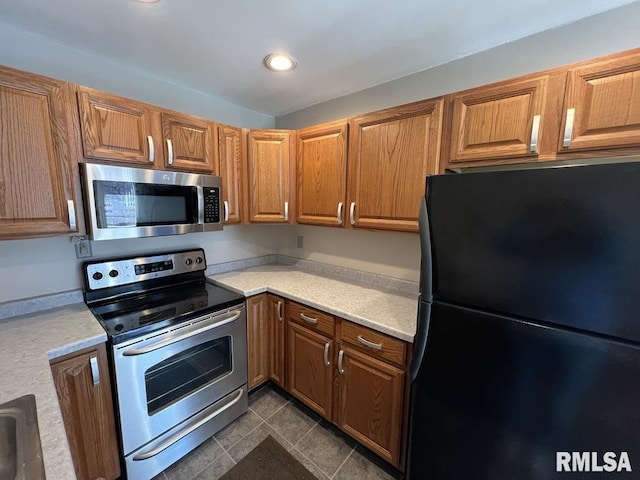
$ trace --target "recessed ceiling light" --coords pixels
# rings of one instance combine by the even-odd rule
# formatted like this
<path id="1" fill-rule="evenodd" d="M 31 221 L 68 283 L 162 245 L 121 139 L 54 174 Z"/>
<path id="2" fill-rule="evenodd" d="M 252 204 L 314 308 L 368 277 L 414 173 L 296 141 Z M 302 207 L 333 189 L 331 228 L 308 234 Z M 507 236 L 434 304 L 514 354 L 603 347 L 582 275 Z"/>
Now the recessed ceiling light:
<path id="1" fill-rule="evenodd" d="M 264 58 L 264 63 L 267 68 L 273 71 L 289 71 L 294 69 L 298 65 L 294 58 L 287 54 L 281 53 L 271 53 Z"/>
<path id="2" fill-rule="evenodd" d="M 160 1 L 161 0 L 136 0 L 140 3 L 156 3 Z"/>

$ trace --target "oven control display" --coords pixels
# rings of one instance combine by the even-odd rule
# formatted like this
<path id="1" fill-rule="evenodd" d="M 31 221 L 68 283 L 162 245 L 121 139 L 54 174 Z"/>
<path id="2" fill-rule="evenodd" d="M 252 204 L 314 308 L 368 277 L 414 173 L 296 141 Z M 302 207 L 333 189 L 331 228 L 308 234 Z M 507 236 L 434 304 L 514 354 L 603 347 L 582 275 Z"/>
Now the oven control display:
<path id="1" fill-rule="evenodd" d="M 166 261 L 162 261 L 144 264 L 135 265 L 135 274 L 138 275 L 168 270 L 172 270 L 174 267 L 173 260 L 168 260 Z"/>

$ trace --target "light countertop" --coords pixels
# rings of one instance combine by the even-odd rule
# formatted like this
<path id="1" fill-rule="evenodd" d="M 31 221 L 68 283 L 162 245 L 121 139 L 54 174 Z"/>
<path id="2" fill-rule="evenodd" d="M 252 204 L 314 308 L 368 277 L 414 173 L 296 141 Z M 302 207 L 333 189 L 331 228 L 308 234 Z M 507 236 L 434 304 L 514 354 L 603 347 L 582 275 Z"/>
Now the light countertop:
<path id="1" fill-rule="evenodd" d="M 0 320 L 0 403 L 28 394 L 35 394 L 39 430 L 46 476 L 48 480 L 76 479 L 65 432 L 63 421 L 49 364 L 51 359 L 106 341 L 107 335 L 83 302 L 27 315 Z"/>
<path id="2" fill-rule="evenodd" d="M 416 295 L 370 287 L 365 284 L 307 272 L 293 266 L 276 264 L 261 266 L 209 276 L 213 281 L 249 296 L 265 292 L 269 292 L 318 309 L 412 343 L 416 328 L 418 300 Z"/>

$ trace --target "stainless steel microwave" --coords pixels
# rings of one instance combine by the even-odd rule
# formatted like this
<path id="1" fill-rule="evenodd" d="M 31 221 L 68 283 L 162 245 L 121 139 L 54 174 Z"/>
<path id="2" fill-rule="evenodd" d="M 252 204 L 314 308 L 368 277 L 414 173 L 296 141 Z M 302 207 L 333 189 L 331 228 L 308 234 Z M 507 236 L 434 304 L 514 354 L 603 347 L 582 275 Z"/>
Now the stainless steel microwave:
<path id="1" fill-rule="evenodd" d="M 87 229 L 92 240 L 102 240 L 170 235 L 219 230 L 223 228 L 220 208 L 221 200 L 221 177 L 208 175 L 144 169 L 87 163 L 80 164 Z"/>

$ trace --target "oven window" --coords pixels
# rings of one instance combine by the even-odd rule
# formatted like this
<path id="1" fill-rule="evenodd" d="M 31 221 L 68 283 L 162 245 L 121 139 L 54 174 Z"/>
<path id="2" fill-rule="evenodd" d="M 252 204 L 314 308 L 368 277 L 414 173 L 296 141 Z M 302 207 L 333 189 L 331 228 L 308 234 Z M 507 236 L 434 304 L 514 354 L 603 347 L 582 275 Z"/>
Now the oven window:
<path id="1" fill-rule="evenodd" d="M 226 336 L 192 347 L 164 360 L 148 369 L 145 373 L 145 386 L 147 394 L 147 402 L 148 414 L 151 415 L 194 392 L 202 387 L 231 372 L 232 364 L 231 336 Z"/>
<path id="2" fill-rule="evenodd" d="M 188 224 L 197 223 L 197 216 L 195 206 L 197 202 L 197 192 L 196 187 L 112 181 L 100 181 L 94 180 L 94 192 L 96 200 L 96 213 L 98 228 L 147 226 L 177 224 Z"/>

